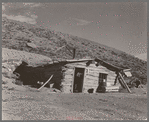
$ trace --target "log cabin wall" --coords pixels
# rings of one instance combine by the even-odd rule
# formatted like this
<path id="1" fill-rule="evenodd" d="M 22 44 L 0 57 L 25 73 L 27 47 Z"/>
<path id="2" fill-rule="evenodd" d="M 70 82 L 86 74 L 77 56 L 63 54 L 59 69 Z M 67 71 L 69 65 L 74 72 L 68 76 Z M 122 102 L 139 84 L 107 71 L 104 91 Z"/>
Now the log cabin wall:
<path id="1" fill-rule="evenodd" d="M 79 62 L 75 63 L 71 63 L 67 64 L 66 65 L 62 67 L 63 77 L 62 82 L 63 88 L 63 92 L 67 93 L 71 93 L 72 91 L 74 76 L 73 78 L 75 67 L 81 68 L 85 68 L 85 73 L 83 84 L 83 91 L 81 92 L 88 93 L 88 90 L 92 88 L 94 89 L 94 91 L 95 93 L 97 89 L 99 85 L 98 86 L 99 80 L 99 73 L 108 74 L 107 77 L 107 81 L 106 83 L 107 87 L 111 86 L 113 85 L 116 78 L 116 76 L 115 72 L 112 71 L 101 65 L 97 66 L 96 65 L 92 63 L 88 66 L 86 66 L 86 63 L 88 62 Z"/>
<path id="2" fill-rule="evenodd" d="M 107 87 L 111 86 L 113 85 L 116 78 L 116 76 L 115 72 L 112 71 L 101 65 L 97 66 L 96 67 L 95 63 L 92 63 L 88 66 L 86 66 L 87 60 L 86 62 L 84 61 L 85 62 L 67 63 L 68 62 L 62 63 L 56 63 L 43 66 L 33 67 L 28 66 L 24 66 L 23 69 L 21 67 L 18 67 L 18 69 L 22 69 L 19 71 L 22 77 L 21 79 L 25 85 L 30 84 L 34 84 L 34 85 L 38 82 L 36 81 L 45 82 L 51 77 L 49 76 L 54 75 L 53 77 L 47 85 L 47 87 L 50 86 L 51 83 L 55 83 L 53 87 L 61 90 L 66 93 L 71 93 L 72 91 L 73 84 L 74 78 L 73 74 L 74 76 L 75 67 L 82 68 L 86 69 L 85 70 L 83 85 L 83 91 L 81 92 L 87 93 L 89 89 L 93 88 L 95 93 L 99 85 L 99 73 L 108 74 L 107 77 L 107 81 L 106 83 Z M 20 71 L 22 71 L 21 73 Z"/>

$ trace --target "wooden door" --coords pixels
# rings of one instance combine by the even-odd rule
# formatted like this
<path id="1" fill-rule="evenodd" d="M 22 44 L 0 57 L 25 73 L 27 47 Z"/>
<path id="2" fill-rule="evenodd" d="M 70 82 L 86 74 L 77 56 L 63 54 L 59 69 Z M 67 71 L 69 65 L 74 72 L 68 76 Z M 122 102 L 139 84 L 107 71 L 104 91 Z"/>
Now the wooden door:
<path id="1" fill-rule="evenodd" d="M 73 89 L 73 93 L 83 92 L 82 91 L 84 78 L 85 68 L 75 68 L 74 77 Z"/>

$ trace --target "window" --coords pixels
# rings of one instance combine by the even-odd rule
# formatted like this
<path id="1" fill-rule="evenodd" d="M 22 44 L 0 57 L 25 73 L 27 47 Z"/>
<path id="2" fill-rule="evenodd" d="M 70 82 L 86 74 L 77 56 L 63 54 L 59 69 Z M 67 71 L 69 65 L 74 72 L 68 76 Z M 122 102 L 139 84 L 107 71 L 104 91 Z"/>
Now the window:
<path id="1" fill-rule="evenodd" d="M 107 79 L 107 74 L 99 73 L 99 85 L 104 85 L 105 87 Z"/>

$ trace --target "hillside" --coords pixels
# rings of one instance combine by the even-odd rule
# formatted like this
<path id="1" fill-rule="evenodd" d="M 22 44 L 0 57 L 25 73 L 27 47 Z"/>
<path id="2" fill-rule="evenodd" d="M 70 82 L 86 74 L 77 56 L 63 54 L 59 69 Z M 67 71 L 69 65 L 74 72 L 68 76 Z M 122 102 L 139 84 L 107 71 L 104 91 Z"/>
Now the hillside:
<path id="1" fill-rule="evenodd" d="M 81 58 L 90 57 L 92 58 L 97 57 L 114 65 L 125 68 L 131 68 L 133 76 L 134 76 L 140 79 L 145 84 L 147 81 L 147 62 L 126 53 L 104 45 L 85 39 L 75 36 L 66 34 L 52 30 L 36 25 L 29 24 L 3 18 L 2 21 L 2 48 L 6 48 L 20 50 L 44 55 L 49 57 L 54 60 L 58 58 L 63 59 L 72 59 L 72 54 L 68 49 L 67 51 L 66 47 L 70 49 L 72 52 L 72 50 L 75 46 L 76 50 L 76 57 L 74 58 Z M 32 47 L 28 45 L 32 43 Z"/>

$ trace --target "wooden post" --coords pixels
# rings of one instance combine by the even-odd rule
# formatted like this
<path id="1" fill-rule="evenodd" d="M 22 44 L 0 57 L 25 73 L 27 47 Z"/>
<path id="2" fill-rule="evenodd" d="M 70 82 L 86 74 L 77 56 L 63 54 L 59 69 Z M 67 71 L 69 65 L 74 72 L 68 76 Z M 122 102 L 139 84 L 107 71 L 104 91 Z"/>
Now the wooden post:
<path id="1" fill-rule="evenodd" d="M 119 75 L 121 78 L 126 87 L 126 89 L 127 89 L 130 94 L 131 92 L 127 84 L 123 78 L 120 72 Z"/>
<path id="2" fill-rule="evenodd" d="M 86 68 L 84 68 L 84 75 L 83 79 L 82 83 L 83 81 L 82 86 L 82 94 L 84 91 L 83 92 L 84 86 L 84 82 L 86 79 Z"/>
<path id="3" fill-rule="evenodd" d="M 75 53 L 76 49 L 74 47 L 73 52 L 73 60 L 75 57 Z"/>
<path id="4" fill-rule="evenodd" d="M 52 78 L 53 76 L 52 74 L 51 77 L 41 86 L 38 90 L 42 89 Z"/>
<path id="5" fill-rule="evenodd" d="M 119 82 L 123 88 L 127 88 L 126 87 L 124 83 L 118 74 L 118 78 Z"/>
<path id="6" fill-rule="evenodd" d="M 72 92 L 70 93 L 73 93 L 73 88 L 75 75 L 75 67 L 72 69 L 74 70 L 72 82 Z"/>

